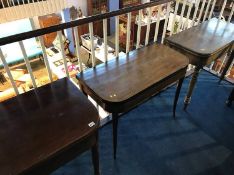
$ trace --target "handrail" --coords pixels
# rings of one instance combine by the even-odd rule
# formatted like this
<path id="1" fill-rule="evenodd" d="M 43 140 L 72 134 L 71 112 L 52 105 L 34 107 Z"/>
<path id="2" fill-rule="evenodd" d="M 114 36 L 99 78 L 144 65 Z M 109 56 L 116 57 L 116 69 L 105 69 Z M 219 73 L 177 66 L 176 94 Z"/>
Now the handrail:
<path id="1" fill-rule="evenodd" d="M 46 34 L 59 31 L 60 30 L 62 30 L 74 27 L 96 21 L 106 19 L 112 17 L 117 16 L 128 13 L 133 11 L 137 11 L 145 8 L 154 6 L 170 2 L 174 1 L 172 0 L 155 0 L 150 2 L 134 6 L 126 7 L 119 10 L 109 12 L 102 14 L 95 15 L 69 22 L 44 28 L 18 34 L 13 35 L 6 37 L 0 38 L 0 46 L 8 44 L 15 42 L 21 41 L 27 39 L 40 36 Z"/>

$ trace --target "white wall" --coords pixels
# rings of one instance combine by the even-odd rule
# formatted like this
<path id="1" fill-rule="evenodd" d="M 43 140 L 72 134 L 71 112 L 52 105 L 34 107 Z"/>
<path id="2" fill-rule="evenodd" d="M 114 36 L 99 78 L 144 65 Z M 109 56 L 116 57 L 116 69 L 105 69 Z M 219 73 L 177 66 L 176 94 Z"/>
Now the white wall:
<path id="1" fill-rule="evenodd" d="M 142 3 L 150 2 L 150 0 L 141 0 Z"/>

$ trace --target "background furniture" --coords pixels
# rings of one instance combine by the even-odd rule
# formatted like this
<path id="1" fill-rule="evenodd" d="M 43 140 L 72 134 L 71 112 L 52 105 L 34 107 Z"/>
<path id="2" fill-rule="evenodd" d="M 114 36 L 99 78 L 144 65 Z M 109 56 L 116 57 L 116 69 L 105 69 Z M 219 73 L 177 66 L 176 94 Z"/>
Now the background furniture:
<path id="1" fill-rule="evenodd" d="M 41 28 L 43 28 L 56 25 L 60 24 L 62 19 L 61 18 L 61 17 L 55 14 L 50 14 L 52 15 L 47 15 L 38 17 L 39 23 Z M 56 32 L 52 32 L 54 33 L 47 34 L 43 36 L 44 40 L 44 43 L 46 47 L 48 47 L 52 46 L 52 42 L 53 42 L 57 35 L 57 33 Z"/>
<path id="2" fill-rule="evenodd" d="M 89 69 L 77 75 L 80 86 L 84 93 L 88 95 L 93 99 L 106 111 L 112 113 L 113 129 L 114 158 L 116 158 L 117 138 L 118 116 L 121 113 L 126 112 L 133 108 L 157 93 L 169 85 L 179 80 L 174 101 L 173 112 L 175 118 L 175 114 L 176 106 L 183 80 L 187 69 L 188 59 L 183 55 L 166 46 L 153 44 L 131 52 L 126 56 L 122 56 L 117 59 L 113 59 L 106 64 L 104 63 L 93 69 Z"/>
<path id="3" fill-rule="evenodd" d="M 186 109 L 191 99 L 192 93 L 196 83 L 199 73 L 200 69 L 202 69 L 204 65 L 209 65 L 210 63 L 218 58 L 226 52 L 232 47 L 232 43 L 234 40 L 234 24 L 223 21 L 216 18 L 213 18 L 209 20 L 204 22 L 199 25 L 195 26 L 165 39 L 165 43 L 178 50 L 189 58 L 190 64 L 195 65 L 195 70 L 191 79 L 187 95 L 185 99 L 184 109 Z"/>
<path id="4" fill-rule="evenodd" d="M 91 16 L 96 15 L 102 13 L 108 12 L 109 10 L 109 0 L 87 0 L 87 8 L 88 16 Z M 94 34 L 99 36 L 102 37 L 103 37 L 103 24 L 102 19 L 101 21 L 97 21 L 93 22 L 93 28 Z M 109 25 L 110 23 L 108 18 L 107 26 L 108 32 L 108 36 L 110 32 L 110 27 Z"/>
<path id="5" fill-rule="evenodd" d="M 62 165 L 73 159 L 81 153 L 92 148 L 92 153 L 95 175 L 99 175 L 98 139 L 99 116 L 96 109 L 69 79 L 65 78 L 23 94 L 10 100 L 0 103 L 0 111 L 1 115 L 0 122 L 0 140 L 4 140 L 4 142 L 0 142 L 0 160 L 1 164 L 0 169 L 1 174 L 10 174 L 14 175 L 19 174 L 31 174 L 36 175 L 49 174 Z"/>
<path id="6" fill-rule="evenodd" d="M 120 9 L 128 6 L 132 6 L 141 4 L 141 0 L 120 0 L 119 3 L 119 7 Z"/>
<path id="7" fill-rule="evenodd" d="M 18 42 L 14 43 L 13 43 L 1 46 L 2 51 L 6 61 L 11 68 L 16 67 L 17 67 L 21 64 L 25 64 L 21 49 Z M 12 22 L 0 24 L 0 38 L 1 38 L 12 35 L 32 30 L 32 27 L 29 19 L 21 19 L 23 20 L 19 20 Z M 31 39 L 24 40 L 23 43 L 26 51 L 27 57 L 28 58 L 30 62 L 40 60 L 42 56 L 42 51 L 39 44 L 37 42 L 35 38 L 29 38 Z M 4 67 L 1 61 L 0 62 L 0 70 L 4 68 Z"/>
<path id="8" fill-rule="evenodd" d="M 51 47 L 46 50 L 48 56 L 48 60 L 51 70 L 53 73 L 55 75 L 60 79 L 65 77 L 66 75 L 64 63 L 62 56 L 61 51 L 57 50 L 59 51 L 56 53 L 53 51 L 54 49 L 55 48 Z M 69 56 L 66 57 L 67 61 L 68 71 L 70 76 L 73 77 L 78 73 L 79 73 L 81 69 L 80 70 L 79 63 L 72 63 L 69 58 Z M 86 68 L 86 67 L 82 62 L 83 70 L 87 69 Z"/>

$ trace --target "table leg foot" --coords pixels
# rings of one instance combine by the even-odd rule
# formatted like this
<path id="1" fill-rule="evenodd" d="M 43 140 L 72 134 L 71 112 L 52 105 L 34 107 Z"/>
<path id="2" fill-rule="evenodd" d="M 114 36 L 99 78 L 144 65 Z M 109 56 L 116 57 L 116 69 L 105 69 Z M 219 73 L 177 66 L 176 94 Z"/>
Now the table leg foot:
<path id="1" fill-rule="evenodd" d="M 190 103 L 191 99 L 191 96 L 189 99 L 186 95 L 184 102 L 184 108 L 183 108 L 185 111 Z"/>
<path id="2" fill-rule="evenodd" d="M 173 117 L 175 118 L 176 109 L 179 96 L 181 89 L 184 79 L 184 77 L 180 79 L 178 83 L 175 96 L 174 100 L 173 109 Z"/>
<path id="3" fill-rule="evenodd" d="M 193 92 L 193 90 L 197 81 L 198 76 L 201 68 L 197 66 L 196 65 L 194 72 L 192 76 L 192 78 L 190 82 L 189 87 L 187 94 L 186 98 L 185 96 L 184 105 L 184 110 L 186 110 L 188 105 L 189 105 L 190 101 L 191 101 L 191 97 Z"/>
<path id="4" fill-rule="evenodd" d="M 96 175 L 100 175 L 99 166 L 99 158 L 98 143 L 98 133 L 96 137 L 96 142 L 92 148 L 92 160 L 94 168 L 94 174 Z"/>
<path id="5" fill-rule="evenodd" d="M 116 159 L 117 145 L 117 139 L 118 125 L 118 114 L 117 113 L 113 113 L 112 116 L 113 131 L 113 145 L 114 155 L 114 159 Z"/>

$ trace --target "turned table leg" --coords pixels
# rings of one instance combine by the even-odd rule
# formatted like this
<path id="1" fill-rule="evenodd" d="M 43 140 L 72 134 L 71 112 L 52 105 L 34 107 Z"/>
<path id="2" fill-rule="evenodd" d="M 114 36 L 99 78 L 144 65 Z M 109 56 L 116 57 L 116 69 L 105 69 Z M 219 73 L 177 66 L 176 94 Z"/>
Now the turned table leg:
<path id="1" fill-rule="evenodd" d="M 175 116 L 176 108 L 179 96 L 181 89 L 184 79 L 184 77 L 180 79 L 177 85 L 176 94 L 175 95 L 173 109 L 173 116 L 175 119 Z"/>
<path id="2" fill-rule="evenodd" d="M 118 113 L 112 113 L 112 120 L 113 124 L 112 122 L 113 126 L 113 145 L 114 155 L 114 159 L 116 159 L 116 155 L 117 145 L 117 139 L 118 125 Z"/>
<path id="3" fill-rule="evenodd" d="M 96 141 L 92 148 L 92 160 L 94 168 L 94 174 L 96 175 L 100 175 L 99 166 L 99 158 L 98 143 L 98 133 L 96 133 Z"/>
<path id="4" fill-rule="evenodd" d="M 192 76 L 192 78 L 190 82 L 188 91 L 184 101 L 184 110 L 186 110 L 187 106 L 188 106 L 191 100 L 191 95 L 192 97 L 193 90 L 197 81 L 198 76 L 201 68 L 198 66 L 196 66 L 194 72 Z"/>

